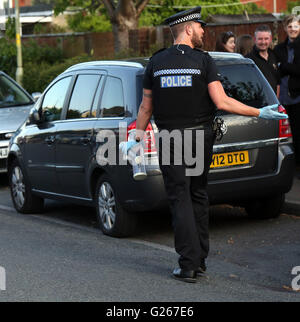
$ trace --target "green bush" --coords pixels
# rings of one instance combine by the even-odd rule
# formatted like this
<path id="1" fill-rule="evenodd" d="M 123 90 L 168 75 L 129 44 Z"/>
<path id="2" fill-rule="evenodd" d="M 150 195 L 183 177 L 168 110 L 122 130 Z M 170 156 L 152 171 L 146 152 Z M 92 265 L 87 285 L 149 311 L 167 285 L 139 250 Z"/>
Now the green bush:
<path id="1" fill-rule="evenodd" d="M 62 50 L 58 48 L 54 48 L 47 46 L 39 46 L 35 40 L 31 40 L 26 43 L 22 45 L 22 50 L 23 64 L 24 66 L 29 63 L 36 64 L 40 64 L 45 63 L 50 65 L 59 62 L 63 62 L 63 55 Z M 14 78 L 16 69 L 17 61 L 16 57 L 17 53 L 15 41 L 7 38 L 0 38 L 0 69 Z"/>
<path id="2" fill-rule="evenodd" d="M 61 49 L 58 47 L 54 48 L 47 45 L 43 45 L 43 46 L 40 45 L 35 41 L 31 39 L 26 43 L 22 46 L 23 58 L 24 63 L 30 62 L 39 64 L 43 62 L 51 64 L 58 62 L 62 62 L 64 57 L 63 58 L 63 53 Z"/>
<path id="3" fill-rule="evenodd" d="M 1 38 L 0 41 L 0 70 L 1 70 L 13 77 L 14 77 L 16 69 L 16 47 L 14 42 L 10 40 L 5 38 Z"/>
<path id="4" fill-rule="evenodd" d="M 294 7 L 300 6 L 300 1 L 288 1 L 287 4 L 287 9 L 286 14 L 291 14 Z"/>
<path id="5" fill-rule="evenodd" d="M 24 68 L 23 86 L 29 93 L 38 92 L 43 92 L 44 90 L 50 82 L 69 67 L 75 64 L 88 61 L 94 60 L 94 59 L 86 55 L 82 56 L 79 56 L 68 59 L 63 62 L 52 64 L 45 62 L 38 64 L 31 62 L 25 63 Z"/>
<path id="6" fill-rule="evenodd" d="M 112 31 L 112 27 L 108 17 L 105 14 L 99 15 L 99 13 L 93 13 L 95 14 L 88 13 L 84 14 L 81 12 L 75 14 L 67 16 L 67 22 L 71 30 L 78 32 L 101 32 Z"/>

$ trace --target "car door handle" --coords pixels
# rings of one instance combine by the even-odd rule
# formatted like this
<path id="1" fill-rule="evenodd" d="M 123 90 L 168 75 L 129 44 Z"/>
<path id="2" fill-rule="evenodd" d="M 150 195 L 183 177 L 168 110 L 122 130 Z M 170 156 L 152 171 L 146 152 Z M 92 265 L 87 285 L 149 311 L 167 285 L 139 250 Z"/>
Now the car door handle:
<path id="1" fill-rule="evenodd" d="M 48 145 L 52 145 L 55 141 L 55 136 L 50 136 L 46 138 L 45 141 Z"/>
<path id="2" fill-rule="evenodd" d="M 83 137 L 81 138 L 80 139 L 80 140 L 83 145 L 87 145 L 91 140 L 91 137 Z"/>

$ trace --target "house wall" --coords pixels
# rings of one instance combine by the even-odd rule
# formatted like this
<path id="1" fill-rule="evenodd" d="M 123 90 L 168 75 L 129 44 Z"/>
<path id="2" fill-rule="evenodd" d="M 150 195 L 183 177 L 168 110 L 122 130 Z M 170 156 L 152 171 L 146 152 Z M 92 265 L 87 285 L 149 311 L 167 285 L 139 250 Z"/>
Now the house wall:
<path id="1" fill-rule="evenodd" d="M 262 7 L 264 7 L 268 12 L 273 13 L 274 11 L 274 0 L 262 0 L 258 2 L 255 3 L 259 6 Z M 286 11 L 287 7 L 287 0 L 276 0 L 276 5 L 277 9 L 276 12 L 278 13 L 282 13 Z M 298 1 L 296 0 L 288 0 L 291 1 Z"/>
<path id="2" fill-rule="evenodd" d="M 20 7 L 25 6 L 31 6 L 32 2 L 32 0 L 19 0 L 19 5 Z M 15 1 L 13 0 L 12 3 L 13 3 L 13 7 L 15 7 Z"/>

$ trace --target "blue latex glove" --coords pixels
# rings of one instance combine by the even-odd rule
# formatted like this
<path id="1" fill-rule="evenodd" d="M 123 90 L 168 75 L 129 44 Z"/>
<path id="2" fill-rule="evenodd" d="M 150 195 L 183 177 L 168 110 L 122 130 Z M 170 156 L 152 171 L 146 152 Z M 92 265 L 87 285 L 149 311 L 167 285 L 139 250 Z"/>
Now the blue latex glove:
<path id="1" fill-rule="evenodd" d="M 126 155 L 127 155 L 129 150 L 133 147 L 141 143 L 134 140 L 131 140 L 126 142 L 122 142 L 119 144 L 119 148 L 125 156 Z"/>
<path id="2" fill-rule="evenodd" d="M 278 104 L 273 104 L 275 105 L 264 106 L 266 107 L 261 108 L 259 112 L 260 112 L 258 117 L 261 118 L 266 119 L 270 119 L 277 120 L 284 119 L 288 118 L 288 115 L 283 113 L 278 112 Z"/>

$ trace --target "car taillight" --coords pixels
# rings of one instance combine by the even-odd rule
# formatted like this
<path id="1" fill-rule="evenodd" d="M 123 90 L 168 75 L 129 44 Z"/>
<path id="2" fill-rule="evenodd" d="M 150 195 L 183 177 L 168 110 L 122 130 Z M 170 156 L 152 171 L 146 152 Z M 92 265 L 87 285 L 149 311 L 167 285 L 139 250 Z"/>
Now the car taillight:
<path id="1" fill-rule="evenodd" d="M 144 140 L 145 145 L 144 150 L 145 153 L 153 153 L 157 152 L 155 142 L 155 138 L 153 129 L 151 123 L 149 123 L 145 131 Z M 129 131 L 133 129 L 136 129 L 136 121 L 135 121 L 128 125 L 127 130 L 127 138 L 128 140 Z"/>
<path id="2" fill-rule="evenodd" d="M 283 119 L 279 121 L 279 138 L 293 137 L 292 136 L 292 134 L 290 126 L 289 119 Z M 286 110 L 285 109 L 282 105 L 279 105 L 278 110 L 280 112 L 287 114 Z"/>

